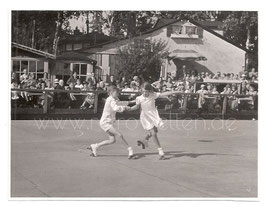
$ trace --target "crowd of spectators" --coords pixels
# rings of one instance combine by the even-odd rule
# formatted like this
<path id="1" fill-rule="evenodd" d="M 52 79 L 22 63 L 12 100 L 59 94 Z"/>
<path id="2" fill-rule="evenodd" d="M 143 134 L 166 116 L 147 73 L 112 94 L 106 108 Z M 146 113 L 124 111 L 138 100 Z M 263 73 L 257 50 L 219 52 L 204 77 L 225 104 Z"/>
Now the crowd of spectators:
<path id="1" fill-rule="evenodd" d="M 133 99 L 138 95 L 133 92 L 139 93 L 141 85 L 144 80 L 137 76 L 135 76 L 131 79 L 127 79 L 124 77 L 118 80 L 114 76 L 110 76 L 105 82 L 95 76 L 93 72 L 83 83 L 78 77 L 76 72 L 65 82 L 61 79 L 54 79 L 53 83 L 48 79 L 46 73 L 42 79 L 36 79 L 33 73 L 28 73 L 26 68 L 21 76 L 16 76 L 16 74 L 12 72 L 11 81 L 11 88 L 33 89 L 48 90 L 75 90 L 75 92 L 49 92 L 48 97 L 49 105 L 51 109 L 56 108 L 69 108 L 92 109 L 94 105 L 95 95 L 92 91 L 106 91 L 107 87 L 111 85 L 117 86 L 122 92 L 121 97 L 127 99 Z M 249 72 L 247 71 L 239 74 L 218 72 L 215 74 L 204 72 L 196 74 L 196 71 L 185 72 L 182 77 L 177 79 L 176 76 L 169 73 L 165 79 L 161 78 L 157 81 L 151 83 L 155 91 L 160 92 L 175 90 L 180 91 L 180 93 L 198 93 L 197 104 L 197 108 L 200 110 L 204 108 L 204 105 L 208 104 L 209 109 L 220 109 L 219 103 L 222 97 L 216 96 L 210 96 L 213 94 L 243 94 L 256 96 L 257 92 L 258 74 L 253 67 Z M 29 107 L 42 107 L 44 104 L 44 96 L 42 93 L 36 94 L 25 91 L 11 91 L 12 106 Z M 238 98 L 234 96 L 228 96 L 228 105 L 233 110 L 238 110 L 239 106 L 237 106 L 243 102 L 250 102 L 254 104 L 254 99 L 249 97 L 243 98 Z M 166 107 L 170 105 L 171 109 L 177 103 L 182 107 L 184 103 L 184 96 L 175 98 L 174 96 L 170 96 Z M 208 83 L 208 79 L 213 79 L 212 83 Z M 89 92 L 84 92 L 78 93 L 79 90 Z M 103 93 L 100 98 L 106 97 Z M 214 83 L 216 79 L 218 83 Z"/>

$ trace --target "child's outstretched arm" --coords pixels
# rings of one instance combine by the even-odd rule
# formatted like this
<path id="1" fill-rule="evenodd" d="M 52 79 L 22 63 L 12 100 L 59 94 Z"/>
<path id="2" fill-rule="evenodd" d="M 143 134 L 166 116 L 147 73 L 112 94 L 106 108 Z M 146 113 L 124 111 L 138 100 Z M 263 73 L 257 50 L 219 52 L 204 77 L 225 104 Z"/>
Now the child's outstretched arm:
<path id="1" fill-rule="evenodd" d="M 129 101 L 128 100 L 128 104 L 130 104 L 133 103 L 131 104 L 136 103 L 136 99 L 133 100 Z"/>
<path id="2" fill-rule="evenodd" d="M 141 105 L 137 104 L 131 107 L 127 107 L 126 110 L 128 111 L 132 111 L 137 110 L 141 107 L 139 106 Z"/>
<path id="3" fill-rule="evenodd" d="M 126 108 L 126 106 L 119 106 L 116 101 L 114 101 L 114 100 L 110 102 L 110 104 L 112 108 L 115 112 L 124 112 Z"/>

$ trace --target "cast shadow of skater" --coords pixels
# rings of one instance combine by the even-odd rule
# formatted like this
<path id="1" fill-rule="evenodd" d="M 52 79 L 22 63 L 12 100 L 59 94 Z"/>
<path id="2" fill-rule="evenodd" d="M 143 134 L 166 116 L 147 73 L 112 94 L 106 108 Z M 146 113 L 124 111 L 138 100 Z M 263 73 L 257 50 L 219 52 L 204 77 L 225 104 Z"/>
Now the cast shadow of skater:
<path id="1" fill-rule="evenodd" d="M 221 155 L 230 156 L 239 156 L 241 155 L 227 154 L 211 153 L 186 153 L 183 151 L 166 151 L 165 154 L 166 158 L 168 159 L 184 157 L 196 158 L 202 156 L 217 156 Z M 137 158 L 142 158 L 147 156 L 148 155 L 158 155 L 158 152 L 155 152 L 151 153 L 137 153 L 135 154 L 139 157 Z"/>

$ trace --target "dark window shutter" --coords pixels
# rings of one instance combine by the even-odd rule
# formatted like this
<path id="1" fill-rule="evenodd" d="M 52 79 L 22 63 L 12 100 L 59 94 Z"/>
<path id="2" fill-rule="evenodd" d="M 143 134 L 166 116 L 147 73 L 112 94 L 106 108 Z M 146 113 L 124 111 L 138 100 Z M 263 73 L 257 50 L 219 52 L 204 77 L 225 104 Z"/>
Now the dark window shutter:
<path id="1" fill-rule="evenodd" d="M 170 37 L 172 33 L 173 29 L 173 27 L 172 26 L 168 26 L 167 29 L 167 37 Z"/>
<path id="2" fill-rule="evenodd" d="M 198 34 L 199 38 L 203 38 L 203 29 L 199 27 L 196 29 L 198 30 Z"/>

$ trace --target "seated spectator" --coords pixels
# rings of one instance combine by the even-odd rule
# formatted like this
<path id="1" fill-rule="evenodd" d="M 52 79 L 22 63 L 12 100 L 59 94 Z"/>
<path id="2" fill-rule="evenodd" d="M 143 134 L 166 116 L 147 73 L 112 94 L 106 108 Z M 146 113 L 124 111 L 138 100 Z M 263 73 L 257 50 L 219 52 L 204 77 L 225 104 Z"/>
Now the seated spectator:
<path id="1" fill-rule="evenodd" d="M 12 71 L 11 78 L 11 83 L 16 82 L 17 84 L 21 83 L 19 81 L 19 79 L 17 75 L 17 73 L 13 72 Z"/>
<path id="2" fill-rule="evenodd" d="M 140 80 L 138 76 L 134 76 L 133 79 L 134 80 L 130 82 L 133 83 L 139 88 L 141 83 L 140 84 Z"/>
<path id="3" fill-rule="evenodd" d="M 221 72 L 217 72 L 213 77 L 213 79 L 221 79 Z"/>
<path id="4" fill-rule="evenodd" d="M 212 85 L 211 84 L 207 84 L 207 92 L 205 93 L 211 94 L 212 92 Z"/>
<path id="5" fill-rule="evenodd" d="M 175 89 L 175 90 L 180 92 L 184 92 L 185 89 L 184 82 L 177 82 L 176 85 L 177 85 Z"/>
<path id="6" fill-rule="evenodd" d="M 12 107 L 17 107 L 19 104 L 19 99 L 20 99 L 19 95 L 19 91 L 11 91 L 11 107 L 14 108 Z M 11 84 L 11 89 L 18 89 L 19 87 L 17 82 L 15 81 L 14 80 Z"/>
<path id="7" fill-rule="evenodd" d="M 81 106 L 80 105 L 80 109 L 83 109 L 84 110 L 88 108 L 91 109 L 93 108 L 95 99 L 95 94 L 92 92 L 88 92 L 87 95 L 84 100 Z M 88 86 L 88 91 L 93 91 L 94 89 L 95 88 L 91 85 L 92 86 Z"/>
<path id="8" fill-rule="evenodd" d="M 124 89 L 122 89 L 122 92 L 133 92 L 133 89 L 129 87 L 129 86 L 126 82 L 124 85 Z"/>
<path id="9" fill-rule="evenodd" d="M 225 73 L 223 73 L 220 78 L 220 79 L 224 79 L 223 80 L 227 78 L 227 74 Z"/>
<path id="10" fill-rule="evenodd" d="M 162 87 L 164 83 L 164 81 L 162 77 L 160 77 L 158 81 L 156 81 L 151 84 L 157 91 L 161 91 Z"/>
<path id="11" fill-rule="evenodd" d="M 250 80 L 250 82 L 254 83 L 258 83 L 258 81 L 257 77 L 253 75 Z"/>
<path id="12" fill-rule="evenodd" d="M 166 84 L 165 82 L 166 90 L 170 91 L 171 89 L 172 91 L 173 86 L 172 79 L 169 77 L 167 80 Z"/>
<path id="13" fill-rule="evenodd" d="M 105 83 L 104 81 L 100 81 L 97 85 L 97 86 L 96 90 L 98 91 L 102 91 L 106 90 Z"/>
<path id="14" fill-rule="evenodd" d="M 202 109 L 202 108 L 205 103 L 205 98 L 204 100 L 205 96 L 203 95 L 207 94 L 207 91 L 205 89 L 206 86 L 203 84 L 201 84 L 200 88 L 201 89 L 196 92 L 197 93 L 199 94 L 198 103 L 198 108 L 201 109 Z"/>
<path id="15" fill-rule="evenodd" d="M 130 85 L 130 87 L 132 90 L 132 92 L 138 92 L 139 91 L 139 87 L 136 83 L 135 81 L 132 81 Z"/>
<path id="16" fill-rule="evenodd" d="M 246 104 L 254 109 L 256 97 L 258 93 L 257 92 L 253 86 L 249 86 L 249 89 L 246 94 L 248 95 L 252 95 L 248 97 L 245 97 L 241 98 L 243 97 L 238 98 L 238 106 L 239 106 L 243 107 L 240 105 L 244 102 L 246 102 Z"/>
<path id="17" fill-rule="evenodd" d="M 251 71 L 249 72 L 248 73 L 249 80 L 250 79 L 254 76 L 256 79 L 257 77 L 258 76 L 256 70 L 255 72 L 255 68 L 251 68 Z"/>
<path id="18" fill-rule="evenodd" d="M 239 80 L 240 79 L 238 74 L 235 74 L 234 78 L 235 80 Z"/>
<path id="19" fill-rule="evenodd" d="M 20 80 L 21 88 L 24 89 L 28 86 L 26 85 L 29 78 L 28 72 L 26 68 L 25 70 L 24 68 L 23 73 L 20 77 Z"/>
<path id="20" fill-rule="evenodd" d="M 201 74 L 199 73 L 197 77 L 197 81 L 199 82 L 203 82 L 203 79 Z"/>
<path id="21" fill-rule="evenodd" d="M 74 87 L 77 89 L 82 90 L 83 88 L 83 84 L 81 84 L 81 80 L 79 79 L 77 79 L 76 84 Z M 73 84 L 74 86 L 74 83 Z"/>
<path id="22" fill-rule="evenodd" d="M 71 101 L 70 100 L 70 105 L 68 105 L 72 108 L 74 108 L 76 104 L 77 100 L 76 95 L 75 97 L 75 93 L 70 93 L 72 92 L 68 93 L 68 97 L 69 97 Z M 67 90 L 71 91 L 78 90 L 80 89 L 78 88 L 76 88 L 74 82 L 70 82 L 69 87 L 68 85 Z"/>
<path id="23" fill-rule="evenodd" d="M 214 94 L 219 94 L 219 92 L 217 90 L 217 86 L 214 86 L 211 93 Z"/>
<path id="24" fill-rule="evenodd" d="M 197 76 L 196 78 L 195 74 L 192 74 L 190 78 L 190 81 L 192 85 L 197 81 Z"/>
<path id="25" fill-rule="evenodd" d="M 122 90 L 122 87 L 120 85 L 119 80 L 116 80 L 116 87 L 120 90 Z"/>
<path id="26" fill-rule="evenodd" d="M 236 97 L 237 96 L 228 96 L 228 104 L 231 110 L 237 110 L 238 108 L 238 101 Z M 232 94 L 234 95 L 238 94 L 238 91 L 236 85 L 232 85 L 232 87 L 233 88 L 229 89 L 228 94 Z"/>
<path id="27" fill-rule="evenodd" d="M 28 78 L 26 85 L 26 88 L 31 89 L 36 89 L 37 83 L 36 79 L 35 78 L 34 73 L 29 73 Z"/>
<path id="28" fill-rule="evenodd" d="M 69 85 L 71 82 L 75 84 L 74 85 L 76 84 L 78 79 L 77 74 L 75 71 L 72 76 L 68 79 L 66 84 Z"/>
<path id="29" fill-rule="evenodd" d="M 51 102 L 51 107 L 54 108 L 70 108 L 71 99 L 69 97 L 68 93 L 64 92 L 61 92 L 59 91 L 54 93 L 54 99 L 52 103 Z M 55 86 L 55 90 L 65 90 L 64 86 L 64 82 L 61 78 L 58 83 L 56 87 Z"/>
<path id="30" fill-rule="evenodd" d="M 95 88 L 96 88 L 97 82 L 98 82 L 95 76 L 94 72 L 91 72 L 91 74 L 89 80 L 91 81 L 91 85 Z"/>
<path id="31" fill-rule="evenodd" d="M 123 76 L 119 84 L 122 89 L 124 88 L 126 83 L 127 83 L 126 78 Z"/>
<path id="32" fill-rule="evenodd" d="M 110 85 L 116 86 L 116 79 L 115 81 L 113 74 L 112 76 L 111 74 L 110 79 L 108 82 L 109 86 L 112 86 Z"/>

